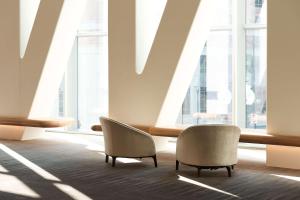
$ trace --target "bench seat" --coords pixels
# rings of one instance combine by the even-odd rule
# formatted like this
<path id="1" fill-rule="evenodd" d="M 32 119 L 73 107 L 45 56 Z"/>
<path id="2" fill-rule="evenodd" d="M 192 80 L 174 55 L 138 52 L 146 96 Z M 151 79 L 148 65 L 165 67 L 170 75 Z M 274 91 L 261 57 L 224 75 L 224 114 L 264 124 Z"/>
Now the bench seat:
<path id="1" fill-rule="evenodd" d="M 0 125 L 18 126 L 29 127 L 48 128 L 54 128 L 67 126 L 73 122 L 73 120 L 69 119 L 54 119 L 56 120 L 50 119 L 30 119 L 19 117 L 0 117 Z"/>
<path id="2" fill-rule="evenodd" d="M 256 132 L 242 131 L 240 138 L 240 142 L 247 143 L 265 144 L 272 145 L 292 146 L 296 147 L 300 147 L 300 137 L 291 136 L 273 135 L 261 132 Z M 150 134 L 154 136 L 174 137 L 178 137 L 178 136 L 184 128 L 177 128 L 179 127 L 173 128 L 153 127 L 149 126 L 133 125 L 135 127 L 149 133 Z M 102 131 L 101 125 L 95 125 L 90 128 L 94 131 Z"/>

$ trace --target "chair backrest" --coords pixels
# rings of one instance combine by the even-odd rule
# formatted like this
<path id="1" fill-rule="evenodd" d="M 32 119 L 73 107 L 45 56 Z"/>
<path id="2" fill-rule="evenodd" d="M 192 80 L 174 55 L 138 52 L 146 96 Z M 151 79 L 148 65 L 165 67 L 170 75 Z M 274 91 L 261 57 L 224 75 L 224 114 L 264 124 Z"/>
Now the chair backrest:
<path id="1" fill-rule="evenodd" d="M 105 149 L 105 153 L 108 155 L 114 156 L 133 157 L 137 157 L 150 154 L 151 155 L 155 155 L 155 149 L 154 142 L 151 136 L 147 133 L 141 130 L 135 128 L 126 124 L 104 117 L 100 117 L 100 120 L 103 132 L 104 137 Z"/>
<path id="2" fill-rule="evenodd" d="M 114 152 L 114 147 L 118 147 L 122 146 L 121 141 L 122 139 L 121 135 L 126 129 L 127 125 L 114 120 L 109 118 L 104 117 L 100 117 L 100 120 L 102 128 L 104 138 L 105 148 L 105 152 L 109 155 L 113 155 L 115 151 Z"/>
<path id="3" fill-rule="evenodd" d="M 237 163 L 237 148 L 239 140 L 240 134 L 240 130 L 238 127 L 229 125 L 200 125 L 198 126 L 193 126 L 186 129 L 179 135 L 177 142 L 176 155 L 178 160 L 184 163 L 192 165 L 203 166 L 223 166 L 235 164 Z"/>

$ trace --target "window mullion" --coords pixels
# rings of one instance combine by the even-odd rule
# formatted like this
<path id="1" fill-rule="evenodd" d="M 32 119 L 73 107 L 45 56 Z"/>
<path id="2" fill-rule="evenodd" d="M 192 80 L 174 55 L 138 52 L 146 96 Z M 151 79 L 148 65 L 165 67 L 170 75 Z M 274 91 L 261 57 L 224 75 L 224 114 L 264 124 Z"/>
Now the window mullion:
<path id="1" fill-rule="evenodd" d="M 244 128 L 246 123 L 246 109 L 245 105 L 246 99 L 246 94 L 245 85 L 246 77 L 245 50 L 246 42 L 244 26 L 245 24 L 245 15 L 246 17 L 245 8 L 245 0 L 233 0 L 232 8 L 233 12 L 233 32 L 232 30 L 233 48 L 232 56 L 233 62 L 233 103 L 233 110 L 232 114 L 234 124 L 240 126 L 238 127 Z"/>

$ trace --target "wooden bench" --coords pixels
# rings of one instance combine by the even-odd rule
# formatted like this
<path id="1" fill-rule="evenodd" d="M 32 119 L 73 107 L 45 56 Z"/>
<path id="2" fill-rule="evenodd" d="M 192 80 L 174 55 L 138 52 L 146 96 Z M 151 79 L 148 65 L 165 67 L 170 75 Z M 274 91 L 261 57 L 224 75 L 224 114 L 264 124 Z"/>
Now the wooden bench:
<path id="1" fill-rule="evenodd" d="M 296 147 L 300 147 L 300 137 L 289 136 L 271 135 L 266 133 L 262 133 L 252 132 L 242 131 L 240 138 L 240 142 L 247 143 L 265 144 L 272 145 L 292 146 Z M 154 136 L 176 137 L 180 134 L 183 129 L 184 128 L 173 128 L 153 127 L 149 126 L 133 125 L 135 127 L 149 133 L 150 134 Z M 102 131 L 101 125 L 95 125 L 90 128 L 94 131 Z"/>
<path id="2" fill-rule="evenodd" d="M 54 128 L 67 126 L 73 122 L 73 120 L 69 119 L 30 119 L 22 117 L 0 117 L 0 139 L 13 140 L 26 140 L 38 138 L 44 133 L 46 127 L 47 128 Z"/>
<path id="3" fill-rule="evenodd" d="M 29 127 L 46 128 L 50 128 L 63 127 L 68 125 L 72 123 L 74 121 L 70 119 L 62 119 L 58 120 L 48 119 L 30 119 L 19 117 L 0 117 L 0 125 L 17 126 Z"/>

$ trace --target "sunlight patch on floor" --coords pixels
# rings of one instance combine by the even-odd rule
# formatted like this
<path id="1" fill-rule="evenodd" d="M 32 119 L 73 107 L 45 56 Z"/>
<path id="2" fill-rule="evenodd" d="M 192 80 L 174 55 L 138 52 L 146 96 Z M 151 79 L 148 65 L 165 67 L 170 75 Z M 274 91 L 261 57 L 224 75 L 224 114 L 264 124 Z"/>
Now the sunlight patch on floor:
<path id="1" fill-rule="evenodd" d="M 14 176 L 5 174 L 0 174 L 0 191 L 16 194 L 18 194 L 35 198 L 40 198 L 40 196 Z M 21 163 L 33 171 L 44 179 L 56 182 L 61 182 L 61 180 L 40 167 L 19 154 L 8 147 L 2 144 L 0 144 L 0 149 Z M 90 198 L 81 192 L 72 187 L 72 186 L 61 183 L 53 183 L 59 190 L 65 193 L 75 200 L 91 200 L 91 198 Z M 5 170 L 8 172 L 4 167 L 2 167 L 5 172 Z M 1 171 L 1 166 L 0 169 Z"/>
<path id="2" fill-rule="evenodd" d="M 92 151 L 97 151 L 104 152 L 105 150 L 103 146 L 101 145 L 89 144 L 91 145 L 86 146 L 85 148 Z"/>
<path id="3" fill-rule="evenodd" d="M 103 137 L 99 135 L 92 135 L 76 134 L 68 133 L 52 132 L 48 131 L 43 135 L 43 139 L 52 140 L 63 141 L 69 143 L 84 145 L 86 149 L 93 151 L 99 151 L 104 152 Z"/>
<path id="4" fill-rule="evenodd" d="M 255 149 L 251 149 L 239 148 L 238 151 L 238 159 L 246 160 L 251 161 L 263 163 L 266 163 L 266 152 L 265 150 Z"/>
<path id="5" fill-rule="evenodd" d="M 2 144 L 0 144 L 0 149 L 18 161 L 33 171 L 37 174 L 44 178 L 44 179 L 54 181 L 60 181 L 60 179 L 54 176 L 37 165 L 30 161 L 24 157 L 6 146 Z"/>
<path id="6" fill-rule="evenodd" d="M 178 180 L 188 183 L 199 186 L 203 188 L 204 188 L 217 192 L 228 195 L 233 197 L 240 198 L 240 197 L 231 193 L 221 190 L 211 186 L 207 185 L 191 179 L 187 178 L 183 176 L 178 175 Z"/>
<path id="7" fill-rule="evenodd" d="M 140 163 L 141 161 L 136 159 L 130 158 L 117 158 L 117 161 L 124 163 Z"/>
<path id="8" fill-rule="evenodd" d="M 65 193 L 73 199 L 76 200 L 92 200 L 92 199 L 79 191 L 72 187 L 72 186 L 60 183 L 54 183 L 55 186 L 60 190 Z"/>
<path id="9" fill-rule="evenodd" d="M 10 171 L 8 170 L 1 165 L 0 166 L 0 172 L 3 173 L 8 173 Z"/>
<path id="10" fill-rule="evenodd" d="M 300 182 L 300 177 L 298 176 L 290 176 L 284 175 L 272 174 L 270 175 L 274 176 L 287 179 L 292 180 L 299 182 Z"/>
<path id="11" fill-rule="evenodd" d="M 116 159 L 116 160 L 122 163 L 126 163 L 124 164 L 129 163 L 139 163 L 143 161 L 137 159 L 131 158 L 120 158 L 122 157 Z M 106 154 L 101 152 L 99 152 L 100 155 L 105 156 L 106 156 Z M 109 157 L 110 160 L 113 158 Z"/>
<path id="12" fill-rule="evenodd" d="M 20 180 L 16 177 L 11 175 L 5 174 L 0 174 L 0 191 L 3 192 L 19 195 L 34 198 L 40 198 L 40 195 L 38 194 L 26 185 Z"/>

